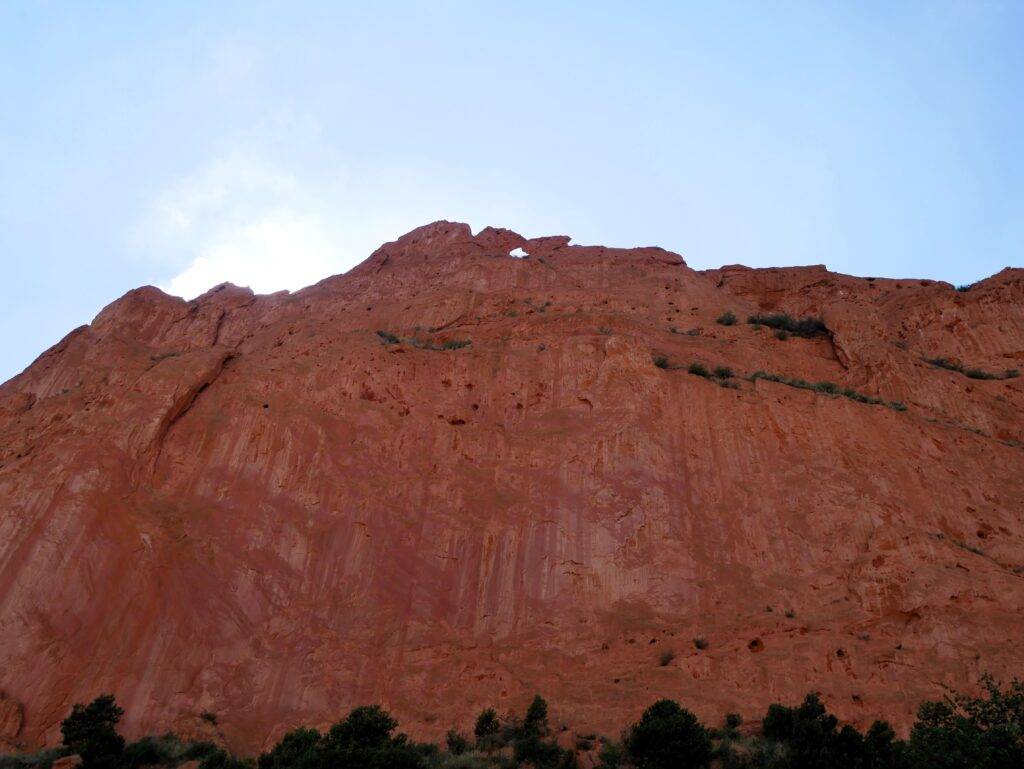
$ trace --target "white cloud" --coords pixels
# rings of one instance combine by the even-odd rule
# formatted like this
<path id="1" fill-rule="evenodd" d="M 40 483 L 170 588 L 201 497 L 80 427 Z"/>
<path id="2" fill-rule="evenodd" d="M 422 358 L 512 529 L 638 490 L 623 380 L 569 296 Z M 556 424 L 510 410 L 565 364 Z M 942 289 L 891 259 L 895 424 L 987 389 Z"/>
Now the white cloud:
<path id="1" fill-rule="evenodd" d="M 154 203 L 136 238 L 150 256 L 169 250 L 171 260 L 179 266 L 179 272 L 159 285 L 164 291 L 190 299 L 225 281 L 248 287 L 259 293 L 298 289 L 342 270 L 342 240 L 320 216 L 318 200 L 295 178 L 251 157 L 234 155 L 215 161 L 199 173 L 173 186 Z"/>
<path id="2" fill-rule="evenodd" d="M 161 287 L 169 293 L 191 299 L 223 281 L 247 286 L 257 293 L 270 293 L 282 289 L 295 290 L 319 281 L 334 272 L 336 251 L 329 235 L 315 218 L 301 216 L 285 211 L 274 211 L 253 222 L 225 229 L 207 243 L 189 266 Z"/>

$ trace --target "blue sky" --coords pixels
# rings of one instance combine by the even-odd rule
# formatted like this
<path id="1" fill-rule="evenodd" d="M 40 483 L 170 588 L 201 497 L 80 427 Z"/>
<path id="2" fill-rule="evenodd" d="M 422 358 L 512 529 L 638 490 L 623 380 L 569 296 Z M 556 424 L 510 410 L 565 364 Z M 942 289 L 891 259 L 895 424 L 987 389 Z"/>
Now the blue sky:
<path id="1" fill-rule="evenodd" d="M 623 246 L 655 244 L 680 252 L 692 266 L 826 264 L 833 270 L 862 275 L 930 277 L 963 284 L 1024 261 L 1024 2 L 629 2 L 205 2 L 145 3 L 5 1 L 0 15 L 0 381 L 14 375 L 46 348 L 129 288 L 150 283 L 189 297 L 225 279 L 263 291 L 299 287 L 355 265 L 380 243 L 438 217 L 512 228 L 526 235 L 569 234 L 576 242 Z"/>

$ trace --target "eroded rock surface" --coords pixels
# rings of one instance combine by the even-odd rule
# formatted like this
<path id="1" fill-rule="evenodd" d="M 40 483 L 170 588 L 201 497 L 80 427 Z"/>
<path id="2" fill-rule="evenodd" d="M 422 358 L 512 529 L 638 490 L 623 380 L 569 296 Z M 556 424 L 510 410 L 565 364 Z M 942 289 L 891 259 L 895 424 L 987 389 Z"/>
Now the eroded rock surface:
<path id="1" fill-rule="evenodd" d="M 438 222 L 385 245 L 354 270 L 293 294 L 260 295 L 226 285 L 188 303 L 149 287 L 128 293 L 0 388 L 0 689 L 25 709 L 16 738 L 26 744 L 55 743 L 70 704 L 112 690 L 125 708 L 127 733 L 212 730 L 201 714 L 217 714 L 216 738 L 250 753 L 297 724 L 324 725 L 359 703 L 382 702 L 417 736 L 436 737 L 490 705 L 521 710 L 536 691 L 549 697 L 554 721 L 612 735 L 657 697 L 675 697 L 713 723 L 729 710 L 756 718 L 770 701 L 795 701 L 814 688 L 841 717 L 861 725 L 883 715 L 905 728 L 919 700 L 972 684 L 983 670 L 1005 677 L 1024 670 L 1024 378 L 977 380 L 924 362 L 939 356 L 988 371 L 1024 369 L 1024 270 L 1007 270 L 962 293 L 934 281 L 853 278 L 817 268 L 691 270 L 679 256 L 657 248 L 574 247 L 565 236 L 529 240 L 507 230 Z M 783 341 L 742 321 L 757 311 L 821 315 L 829 334 Z M 744 376 L 758 370 L 813 382 L 825 380 L 907 406 L 905 412 Z M 686 372 L 692 362 L 733 369 L 735 389 Z M 726 309 L 741 319 L 734 327 L 715 324 Z"/>

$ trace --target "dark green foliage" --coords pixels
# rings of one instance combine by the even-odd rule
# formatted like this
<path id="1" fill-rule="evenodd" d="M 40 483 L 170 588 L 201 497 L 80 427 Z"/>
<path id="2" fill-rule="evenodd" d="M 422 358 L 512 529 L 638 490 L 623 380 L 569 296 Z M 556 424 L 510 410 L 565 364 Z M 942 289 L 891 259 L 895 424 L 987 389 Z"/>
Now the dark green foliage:
<path id="1" fill-rule="evenodd" d="M 125 741 L 116 731 L 116 726 L 124 712 L 116 703 L 114 695 L 106 694 L 98 697 L 87 705 L 75 704 L 71 713 L 61 724 L 63 744 L 73 752 L 82 756 L 82 769 L 105 769 L 117 767 L 121 764 Z"/>
<path id="2" fill-rule="evenodd" d="M 173 734 L 161 737 L 145 736 L 134 742 L 129 743 L 125 746 L 122 759 L 123 766 L 127 768 L 156 765 L 173 766 L 188 759 L 184 757 L 190 746 L 183 745 Z"/>
<path id="3" fill-rule="evenodd" d="M 548 708 L 546 700 L 538 694 L 535 696 L 530 705 L 523 720 L 522 731 L 523 735 L 543 735 L 547 734 L 549 730 L 548 723 Z"/>
<path id="4" fill-rule="evenodd" d="M 625 752 L 622 746 L 618 743 L 604 739 L 602 746 L 598 753 L 599 763 L 596 769 L 618 769 L 624 765 L 626 760 Z"/>
<path id="5" fill-rule="evenodd" d="M 407 340 L 409 344 L 418 349 L 437 351 L 442 351 L 458 349 L 472 344 L 470 340 L 452 340 L 439 344 L 433 341 L 422 339 L 418 337 L 413 337 Z"/>
<path id="6" fill-rule="evenodd" d="M 182 761 L 201 760 L 219 749 L 214 743 L 207 741 L 199 741 L 197 742 L 192 742 L 185 746 L 182 756 Z"/>
<path id="7" fill-rule="evenodd" d="M 818 769 L 823 766 L 832 769 L 895 769 L 899 767 L 911 768 L 902 762 L 902 744 L 895 741 L 895 734 L 887 723 L 876 721 L 865 736 L 849 725 L 838 729 L 838 720 L 828 712 L 816 694 L 808 694 L 799 707 L 788 707 L 776 704 L 770 706 L 762 724 L 763 737 L 768 741 L 776 743 L 781 747 L 762 753 L 770 755 L 770 762 L 761 765 L 783 769 Z"/>
<path id="8" fill-rule="evenodd" d="M 559 769 L 575 766 L 575 759 L 572 753 L 561 749 L 554 739 L 547 739 L 550 732 L 548 721 L 548 706 L 546 700 L 538 694 L 534 698 L 529 706 L 521 724 L 513 730 L 513 758 L 520 764 L 527 764 L 538 769 Z"/>
<path id="9" fill-rule="evenodd" d="M 703 650 L 708 648 L 709 642 L 705 638 L 701 637 L 697 637 L 693 639 L 695 647 L 699 650 Z"/>
<path id="10" fill-rule="evenodd" d="M 258 769 L 426 769 L 428 754 L 437 754 L 437 749 L 410 743 L 404 734 L 393 735 L 398 722 L 377 705 L 356 707 L 345 719 L 334 724 L 326 734 L 322 735 L 315 729 L 301 728 L 288 733 L 272 750 L 259 756 Z M 235 769 L 229 765 L 223 767 L 213 766 L 202 769 Z"/>
<path id="11" fill-rule="evenodd" d="M 737 316 L 731 311 L 725 311 L 716 319 L 716 323 L 726 326 L 731 326 L 737 324 Z"/>
<path id="12" fill-rule="evenodd" d="M 934 367 L 952 371 L 959 373 L 969 378 L 979 380 L 992 380 L 1011 379 L 1019 376 L 1019 371 L 1016 369 L 1008 369 L 1001 373 L 987 372 L 978 368 L 969 368 L 943 357 L 922 359 Z"/>
<path id="13" fill-rule="evenodd" d="M 221 749 L 218 749 L 203 758 L 199 765 L 199 769 L 251 769 L 251 764 L 242 759 L 236 757 Z"/>
<path id="14" fill-rule="evenodd" d="M 626 753 L 637 769 L 699 769 L 709 766 L 712 755 L 712 744 L 708 733 L 693 714 L 674 701 L 665 699 L 656 702 L 645 711 L 640 720 L 629 729 L 625 742 Z"/>
<path id="15" fill-rule="evenodd" d="M 471 340 L 450 340 L 439 344 L 432 341 L 419 338 L 419 336 L 414 336 L 406 340 L 410 344 L 418 349 L 423 349 L 437 351 L 443 351 L 460 349 L 471 344 Z M 381 338 L 381 343 L 387 345 L 400 344 L 403 340 L 394 334 L 383 330 L 379 330 L 375 332 Z"/>
<path id="16" fill-rule="evenodd" d="M 11 755 L 0 755 L 0 769 L 50 769 L 54 760 L 62 757 L 69 752 L 63 748 L 51 748 L 32 753 L 22 753 Z"/>
<path id="17" fill-rule="evenodd" d="M 1024 766 L 1024 682 L 1014 679 L 1005 690 L 988 675 L 981 680 L 983 695 L 975 697 L 954 693 L 944 701 L 928 702 L 921 705 L 908 745 L 909 765 L 915 768 L 928 766 L 937 769 L 1007 769 Z"/>
<path id="18" fill-rule="evenodd" d="M 706 367 L 699 363 L 691 363 L 687 369 L 690 374 L 707 378 L 712 377 L 709 371 Z"/>
<path id="19" fill-rule="evenodd" d="M 665 356 L 659 355 L 653 357 L 653 361 L 655 366 L 661 369 L 668 369 L 669 365 L 669 359 Z"/>
<path id="20" fill-rule="evenodd" d="M 480 713 L 475 723 L 474 732 L 475 737 L 479 740 L 482 738 L 495 735 L 499 732 L 500 726 L 496 711 L 492 708 L 487 708 Z"/>
<path id="21" fill-rule="evenodd" d="M 270 751 L 259 756 L 258 763 L 258 769 L 314 769 L 322 765 L 321 756 L 321 744 L 322 736 L 318 730 L 310 728 L 298 728 L 285 734 L 279 742 Z"/>
<path id="22" fill-rule="evenodd" d="M 966 292 L 970 291 L 975 284 L 964 284 L 956 286 L 956 292 Z"/>
<path id="23" fill-rule="evenodd" d="M 548 740 L 536 735 L 527 735 L 515 741 L 513 751 L 514 759 L 520 764 L 528 764 L 539 769 L 559 769 L 563 764 L 564 752 L 554 740 Z"/>
<path id="24" fill-rule="evenodd" d="M 861 403 L 871 405 L 881 405 L 897 411 L 906 411 L 906 406 L 900 401 L 888 401 L 863 394 L 849 388 L 844 388 L 834 383 L 826 382 L 811 383 L 799 378 L 791 378 L 762 371 L 758 371 L 750 376 L 750 381 L 755 382 L 760 379 L 787 385 L 794 388 L 810 390 L 835 397 L 843 397 Z"/>
<path id="25" fill-rule="evenodd" d="M 674 651 L 670 650 L 666 650 L 661 653 L 659 660 L 659 666 L 663 667 L 667 666 L 675 659 L 675 655 Z"/>
<path id="26" fill-rule="evenodd" d="M 735 389 L 739 389 L 737 384 L 730 381 L 735 375 L 731 368 L 724 366 L 718 366 L 712 371 L 702 364 L 698 363 L 692 363 L 687 367 L 688 373 L 714 381 L 720 386 Z"/>
<path id="27" fill-rule="evenodd" d="M 887 722 L 875 721 L 864 734 L 849 725 L 841 726 L 815 694 L 809 694 L 798 707 L 771 705 L 762 721 L 762 734 L 739 734 L 742 718 L 736 713 L 726 714 L 723 728 L 708 732 L 691 713 L 669 699 L 656 702 L 625 732 L 623 746 L 602 737 L 596 769 L 704 769 L 713 759 L 716 769 L 1022 769 L 1024 765 L 1024 682 L 1014 679 L 1006 688 L 987 676 L 982 678 L 980 697 L 951 692 L 944 700 L 922 703 L 909 740 L 901 742 Z M 551 735 L 547 702 L 536 695 L 521 721 L 511 714 L 500 719 L 492 708 L 481 712 L 475 727 L 476 751 L 465 736 L 453 729 L 446 736 L 445 747 L 415 743 L 395 732 L 398 722 L 378 706 L 358 707 L 324 734 L 312 728 L 295 728 L 256 761 L 239 758 L 208 742 L 183 743 L 172 734 L 144 737 L 126 745 L 115 728 L 122 714 L 111 695 L 103 695 L 88 705 L 77 704 L 62 725 L 65 748 L 0 758 L 0 769 L 49 769 L 54 759 L 74 751 L 83 757 L 83 765 L 105 769 L 173 768 L 188 760 L 200 760 L 200 769 L 527 769 L 572 769 L 578 766 L 576 751 L 591 752 L 598 738 L 592 734 L 576 735 L 575 750 L 563 750 Z M 707 645 L 702 639 L 694 639 L 699 649 Z"/>
<path id="28" fill-rule="evenodd" d="M 747 322 L 752 325 L 769 327 L 788 334 L 808 338 L 812 338 L 828 334 L 828 329 L 821 318 L 813 317 L 807 317 L 800 319 L 796 319 L 785 313 L 776 314 L 759 314 L 750 316 Z"/>
<path id="29" fill-rule="evenodd" d="M 389 713 L 378 706 L 359 706 L 351 711 L 346 719 L 333 725 L 326 736 L 327 742 L 333 746 L 344 748 L 362 748 L 379 749 L 387 745 L 391 739 L 391 732 L 398 726 L 397 722 Z"/>
<path id="30" fill-rule="evenodd" d="M 448 752 L 454 755 L 460 755 L 469 751 L 470 747 L 470 742 L 463 734 L 454 729 L 450 729 L 446 734 L 445 742 Z"/>

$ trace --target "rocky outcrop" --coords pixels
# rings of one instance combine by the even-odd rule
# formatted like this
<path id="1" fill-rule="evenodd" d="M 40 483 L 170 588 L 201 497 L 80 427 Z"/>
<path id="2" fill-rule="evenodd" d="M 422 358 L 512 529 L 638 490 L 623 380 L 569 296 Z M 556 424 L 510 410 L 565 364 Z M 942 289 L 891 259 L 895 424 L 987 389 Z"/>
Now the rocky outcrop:
<path id="1" fill-rule="evenodd" d="M 21 741 L 54 743 L 71 703 L 115 691 L 130 733 L 212 729 L 195 714 L 215 713 L 217 739 L 251 752 L 296 724 L 323 725 L 358 703 L 383 702 L 413 735 L 436 737 L 488 706 L 521 709 L 538 690 L 551 700 L 554 720 L 611 734 L 657 697 L 670 695 L 713 722 L 728 710 L 755 717 L 771 701 L 796 699 L 815 688 L 841 717 L 858 724 L 883 715 L 905 728 L 919 700 L 974 683 L 980 673 L 1021 674 L 1024 595 L 1024 378 L 978 380 L 925 362 L 940 356 L 991 372 L 1024 369 L 1024 270 L 1007 270 L 963 292 L 933 281 L 867 279 L 831 274 L 825 267 L 697 272 L 666 250 L 573 246 L 566 237 L 527 239 L 507 230 L 438 222 L 383 246 L 355 269 L 293 294 L 260 295 L 225 285 L 189 303 L 148 287 L 128 293 L 0 388 L 0 686 L 25 707 Z M 742 321 L 762 310 L 823 317 L 828 334 L 784 340 Z M 761 370 L 792 380 L 823 381 L 906 407 L 903 411 L 745 375 Z M 734 371 L 728 381 L 689 375 L 690 362 Z M 727 309 L 741 320 L 731 327 L 714 322 Z"/>

